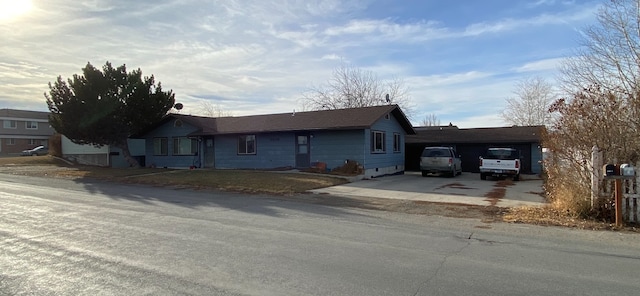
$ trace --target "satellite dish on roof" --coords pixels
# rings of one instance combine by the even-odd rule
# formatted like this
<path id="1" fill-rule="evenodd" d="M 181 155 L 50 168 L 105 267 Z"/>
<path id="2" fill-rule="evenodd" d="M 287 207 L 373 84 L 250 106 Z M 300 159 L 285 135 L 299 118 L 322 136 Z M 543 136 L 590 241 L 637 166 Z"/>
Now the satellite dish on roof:
<path id="1" fill-rule="evenodd" d="M 175 109 L 179 110 L 183 109 L 183 104 L 181 103 L 176 103 L 174 106 Z"/>

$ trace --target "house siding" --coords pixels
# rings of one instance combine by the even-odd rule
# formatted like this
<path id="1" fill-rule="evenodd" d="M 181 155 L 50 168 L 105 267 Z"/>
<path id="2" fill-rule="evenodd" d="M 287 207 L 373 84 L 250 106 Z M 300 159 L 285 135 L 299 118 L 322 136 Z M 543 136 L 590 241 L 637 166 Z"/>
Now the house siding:
<path id="1" fill-rule="evenodd" d="M 181 126 L 175 126 L 175 120 L 172 120 L 145 134 L 145 150 L 146 154 L 145 161 L 146 166 L 176 168 L 183 168 L 190 167 L 199 161 L 199 155 L 173 155 L 173 138 L 184 137 L 190 133 L 196 131 L 197 128 L 188 124 L 183 122 Z M 166 137 L 168 141 L 168 151 L 167 155 L 154 155 L 154 138 L 158 137 Z"/>
<path id="2" fill-rule="evenodd" d="M 365 137 L 364 130 L 346 130 L 342 131 L 330 131 L 312 132 L 310 141 L 311 145 L 311 162 L 321 162 L 326 163 L 329 170 L 344 165 L 346 160 L 354 160 L 361 164 L 365 162 L 365 153 L 369 153 L 369 144 L 363 144 Z"/>
<path id="3" fill-rule="evenodd" d="M 130 155 L 137 160 L 140 166 L 146 166 L 146 157 L 145 153 L 146 147 L 146 140 L 140 139 L 128 139 L 128 143 L 127 143 Z M 130 165 L 123 155 L 122 149 L 115 147 L 109 147 L 109 163 L 111 167 L 118 168 L 129 167 Z M 153 148 L 153 142 L 152 144 L 152 150 Z"/>
<path id="4" fill-rule="evenodd" d="M 365 154 L 366 158 L 364 162 L 365 177 L 374 177 L 404 172 L 405 150 L 405 131 L 394 117 L 390 116 L 389 120 L 384 118 L 377 121 L 371 128 L 365 130 L 365 144 L 367 153 Z M 380 131 L 385 132 L 385 151 L 381 153 L 376 153 L 371 150 L 371 133 L 374 131 Z M 400 135 L 400 152 L 393 152 L 394 134 L 396 133 Z"/>
<path id="5" fill-rule="evenodd" d="M 84 165 L 107 166 L 109 165 L 108 155 L 110 147 L 106 146 L 97 147 L 89 144 L 84 145 L 73 143 L 70 139 L 63 135 L 61 138 L 62 157 L 68 160 L 76 162 Z"/>
<path id="6" fill-rule="evenodd" d="M 238 154 L 238 137 L 242 135 L 220 135 L 215 137 L 215 167 L 223 169 L 235 168 L 238 169 L 269 169 L 283 167 L 295 167 L 295 134 L 288 132 L 277 133 L 252 134 L 256 136 L 256 154 L 252 154 L 242 155 Z"/>

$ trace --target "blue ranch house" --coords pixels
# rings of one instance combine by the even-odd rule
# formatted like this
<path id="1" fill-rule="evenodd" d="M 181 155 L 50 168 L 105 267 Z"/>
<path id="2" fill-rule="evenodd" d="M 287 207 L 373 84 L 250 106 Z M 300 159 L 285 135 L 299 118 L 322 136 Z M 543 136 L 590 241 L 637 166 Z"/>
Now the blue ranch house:
<path id="1" fill-rule="evenodd" d="M 145 162 L 147 166 L 179 168 L 194 167 L 226 169 L 270 169 L 286 167 L 302 169 L 311 167 L 313 163 L 324 163 L 328 169 L 343 166 L 347 160 L 356 161 L 364 170 L 364 176 L 368 178 L 405 172 L 405 136 L 416 134 L 412 126 L 397 104 L 369 107 L 234 117 L 205 117 L 176 114 L 170 114 L 144 131 L 131 138 L 145 139 Z"/>

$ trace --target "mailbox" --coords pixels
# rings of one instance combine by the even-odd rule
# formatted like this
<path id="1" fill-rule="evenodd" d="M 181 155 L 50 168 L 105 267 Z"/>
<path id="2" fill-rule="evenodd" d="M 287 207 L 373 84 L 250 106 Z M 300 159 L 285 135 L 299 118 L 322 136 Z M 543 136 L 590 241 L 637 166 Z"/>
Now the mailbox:
<path id="1" fill-rule="evenodd" d="M 613 164 L 605 164 L 603 167 L 603 175 L 606 176 L 613 176 L 617 175 L 616 172 L 616 166 Z"/>
<path id="2" fill-rule="evenodd" d="M 621 175 L 626 176 L 634 176 L 635 174 L 635 170 L 633 166 L 629 164 L 622 164 L 621 166 L 620 164 Z"/>

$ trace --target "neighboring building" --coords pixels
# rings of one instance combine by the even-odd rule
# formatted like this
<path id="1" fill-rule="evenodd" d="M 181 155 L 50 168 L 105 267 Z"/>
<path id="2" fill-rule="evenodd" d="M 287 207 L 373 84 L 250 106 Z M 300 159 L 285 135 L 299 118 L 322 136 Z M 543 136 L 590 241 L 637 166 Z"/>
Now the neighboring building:
<path id="1" fill-rule="evenodd" d="M 545 126 L 520 126 L 489 128 L 478 128 L 460 129 L 456 126 L 449 126 L 423 127 L 415 127 L 416 134 L 407 137 L 406 150 L 406 164 L 407 170 L 419 170 L 419 160 L 423 149 L 428 146 L 445 146 L 454 147 L 462 159 L 462 169 L 466 172 L 479 172 L 479 158 L 488 147 L 511 147 L 520 151 L 522 158 L 522 173 L 537 174 L 541 173 L 542 148 L 541 137 Z"/>
<path id="2" fill-rule="evenodd" d="M 49 112 L 44 112 L 9 109 L 0 109 L 0 156 L 19 156 L 21 151 L 42 145 L 48 147 L 48 140 L 54 134 L 54 130 L 49 124 L 48 118 Z"/>
<path id="3" fill-rule="evenodd" d="M 405 148 L 405 135 L 415 133 L 411 124 L 397 105 L 382 106 L 279 114 L 214 118 L 175 114 L 171 114 L 132 138 L 143 138 L 146 142 L 146 165 L 160 167 L 197 167 L 243 169 L 270 169 L 283 167 L 308 168 L 314 163 L 324 163 L 328 169 L 339 167 L 345 164 L 346 160 L 354 160 L 363 167 L 365 177 L 373 177 L 404 172 Z"/>
<path id="4" fill-rule="evenodd" d="M 82 145 L 74 143 L 65 136 L 62 136 L 61 141 L 62 155 L 65 159 L 82 164 L 89 165 L 109 167 L 129 167 L 129 163 L 125 159 L 121 152 L 121 149 L 107 145 L 99 147 L 88 144 Z M 145 166 L 145 144 L 144 140 L 138 139 L 128 139 L 128 143 L 130 154 L 137 159 L 141 166 Z"/>

